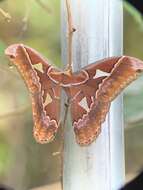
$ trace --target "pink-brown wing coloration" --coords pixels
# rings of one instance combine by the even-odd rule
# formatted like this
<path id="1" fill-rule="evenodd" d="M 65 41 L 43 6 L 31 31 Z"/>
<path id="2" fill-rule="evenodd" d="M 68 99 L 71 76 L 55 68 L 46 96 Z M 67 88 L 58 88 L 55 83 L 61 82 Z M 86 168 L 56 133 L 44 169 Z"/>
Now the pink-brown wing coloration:
<path id="1" fill-rule="evenodd" d="M 70 100 L 70 106 L 73 126 L 76 136 L 77 143 L 81 145 L 88 145 L 94 141 L 98 136 L 101 130 L 101 125 L 105 120 L 106 115 L 109 110 L 111 102 L 127 85 L 137 78 L 138 74 L 143 71 L 143 62 L 136 58 L 125 56 L 115 57 L 101 60 L 84 68 L 79 72 L 73 73 L 69 70 L 65 71 L 60 71 L 49 65 L 47 61 L 33 49 L 21 44 L 15 44 L 7 48 L 5 52 L 10 58 L 11 60 L 17 67 L 26 82 L 32 98 L 32 103 L 34 123 L 34 135 L 37 141 L 41 143 L 47 143 L 53 139 L 59 126 L 60 110 L 60 105 L 61 87 L 65 90 Z"/>
<path id="2" fill-rule="evenodd" d="M 106 115 L 109 110 L 111 101 L 130 83 L 135 80 L 138 74 L 143 71 L 143 62 L 138 59 L 131 57 L 125 56 L 121 56 L 123 57 L 118 57 L 110 58 L 103 60 L 99 61 L 82 69 L 88 73 L 89 78 L 84 84 L 72 85 L 65 88 L 66 91 L 71 100 L 71 113 L 73 125 L 76 136 L 77 143 L 81 145 L 88 145 L 94 141 L 98 136 L 101 131 L 101 124 L 105 121 Z M 73 74 L 76 75 L 80 73 L 80 72 Z"/>
<path id="3" fill-rule="evenodd" d="M 31 48 L 28 47 L 22 44 L 15 44 L 10 46 L 6 49 L 5 53 L 16 66 L 19 71 L 24 79 L 30 92 L 32 100 L 33 117 L 34 121 L 34 135 L 36 139 L 39 143 L 46 143 L 52 141 L 59 126 L 60 108 L 60 98 L 61 90 L 60 86 L 59 86 L 52 82 L 47 74 L 51 66 L 48 63 L 40 54 Z"/>

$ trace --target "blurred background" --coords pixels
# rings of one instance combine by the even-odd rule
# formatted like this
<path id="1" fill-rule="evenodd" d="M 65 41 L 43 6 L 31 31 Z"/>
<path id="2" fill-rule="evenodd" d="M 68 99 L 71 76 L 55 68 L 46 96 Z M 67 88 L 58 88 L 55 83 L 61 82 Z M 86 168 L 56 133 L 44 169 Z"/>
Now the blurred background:
<path id="1" fill-rule="evenodd" d="M 23 81 L 16 70 L 6 58 L 4 55 L 4 50 L 9 44 L 16 43 L 24 43 L 36 49 L 49 58 L 52 62 L 58 66 L 62 66 L 60 55 L 60 1 L 54 0 L 50 1 L 42 0 L 27 0 L 23 1 L 15 0 L 0 0 L 0 8 L 1 8 L 10 14 L 10 16 L 6 15 L 5 19 L 0 10 L 0 75 L 2 78 L 0 81 L 0 184 L 5 184 L 17 190 L 43 190 L 48 188 L 48 190 L 60 190 L 61 170 L 61 155 L 58 153 L 61 147 L 61 135 L 59 134 L 54 142 L 46 145 L 38 145 L 33 138 L 32 133 L 33 122 L 32 121 L 31 104 L 27 90 Z M 143 100 L 143 77 L 141 77 L 124 91 L 124 110 L 125 132 L 125 145 L 126 167 L 126 179 L 127 181 L 133 178 L 143 167 Z M 137 57 L 143 60 L 143 24 L 142 15 L 140 6 L 131 1 L 129 3 L 125 1 L 124 4 L 124 54 Z"/>

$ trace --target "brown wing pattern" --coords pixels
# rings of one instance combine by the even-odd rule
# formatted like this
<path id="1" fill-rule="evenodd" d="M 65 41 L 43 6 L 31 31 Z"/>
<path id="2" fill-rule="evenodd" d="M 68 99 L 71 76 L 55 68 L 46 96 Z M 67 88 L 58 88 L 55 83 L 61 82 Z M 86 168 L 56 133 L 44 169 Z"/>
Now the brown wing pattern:
<path id="1" fill-rule="evenodd" d="M 41 143 L 46 143 L 52 140 L 54 137 L 59 125 L 60 103 L 60 98 L 61 88 L 52 82 L 49 78 L 47 74 L 48 70 L 51 67 L 48 63 L 39 53 L 32 49 L 28 47 L 21 44 L 15 44 L 8 47 L 5 52 L 7 56 L 9 56 L 10 60 L 16 65 L 19 71 L 24 79 L 29 90 L 31 95 L 32 101 L 33 116 L 34 122 L 34 135 L 37 141 Z"/>
<path id="2" fill-rule="evenodd" d="M 61 87 L 66 91 L 67 95 L 70 99 L 70 106 L 73 125 L 76 137 L 77 143 L 81 145 L 87 145 L 94 141 L 98 136 L 101 130 L 101 125 L 105 120 L 106 115 L 109 110 L 111 102 L 125 87 L 135 79 L 139 73 L 143 71 L 143 62 L 136 58 L 125 56 L 115 57 L 101 60 L 82 69 L 82 71 L 76 73 L 72 73 L 68 71 L 60 71 L 54 68 L 36 51 L 22 44 L 16 44 L 8 47 L 5 52 L 17 67 L 25 81 L 30 92 L 32 100 L 33 115 L 34 121 L 34 135 L 37 141 L 41 143 L 47 143 L 53 139 L 59 126 L 60 112 L 60 105 Z"/>
<path id="3" fill-rule="evenodd" d="M 81 145 L 87 145 L 94 141 L 98 136 L 101 130 L 101 125 L 105 120 L 106 115 L 109 110 L 110 104 L 113 99 L 130 83 L 135 80 L 138 74 L 143 71 L 143 62 L 137 59 L 130 57 L 125 56 L 121 57 L 111 58 L 98 62 L 97 64 L 93 64 L 83 69 L 89 74 L 89 79 L 84 85 L 80 85 L 76 87 L 79 93 L 74 93 L 71 103 L 71 112 L 73 121 L 73 125 L 76 136 L 77 142 Z M 83 101 L 84 107 L 86 103 L 86 108 L 82 110 L 79 102 L 86 98 L 86 102 Z M 72 96 L 72 86 L 70 90 Z"/>

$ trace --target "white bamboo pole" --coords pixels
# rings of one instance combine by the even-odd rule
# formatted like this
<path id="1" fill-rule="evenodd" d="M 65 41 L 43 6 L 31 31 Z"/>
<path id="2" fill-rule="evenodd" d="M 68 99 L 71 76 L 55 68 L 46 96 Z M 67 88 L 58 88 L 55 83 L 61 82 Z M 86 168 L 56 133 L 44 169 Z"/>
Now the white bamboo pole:
<path id="1" fill-rule="evenodd" d="M 122 114 L 122 97 L 120 96 L 112 103 L 110 111 L 105 122 L 102 126 L 102 132 L 96 142 L 89 146 L 90 147 L 82 148 L 76 144 L 70 121 L 69 119 L 66 126 L 65 139 L 64 161 L 63 180 L 63 184 L 64 190 L 87 190 L 91 189 L 98 190 L 116 190 L 124 183 L 124 146 Z M 73 50 L 73 62 L 74 70 L 77 70 L 86 65 L 94 62 L 105 57 L 114 56 L 122 54 L 122 0 L 71 0 L 71 4 L 74 26 L 77 30 L 74 35 Z M 65 65 L 67 61 L 67 53 L 66 36 L 67 28 L 66 15 L 65 2 L 62 0 L 62 58 Z"/>

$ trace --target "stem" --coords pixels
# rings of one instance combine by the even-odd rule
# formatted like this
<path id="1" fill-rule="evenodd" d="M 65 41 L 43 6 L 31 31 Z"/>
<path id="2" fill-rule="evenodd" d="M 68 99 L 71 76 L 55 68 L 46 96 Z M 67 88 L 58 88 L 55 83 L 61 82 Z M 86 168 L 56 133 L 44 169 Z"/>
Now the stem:
<path id="1" fill-rule="evenodd" d="M 69 0 L 66 0 L 67 17 L 68 25 L 68 62 L 67 67 L 66 69 L 72 73 L 72 45 L 73 33 L 76 31 L 74 27 L 73 26 L 72 18 L 71 9 L 70 5 Z"/>
<path id="2" fill-rule="evenodd" d="M 69 108 L 69 99 L 68 99 L 66 104 L 65 105 L 65 111 L 63 121 L 63 125 L 62 130 L 63 128 L 62 133 L 62 141 L 61 152 L 60 150 L 61 154 L 61 189 L 63 190 L 63 172 L 64 164 L 63 163 L 64 157 L 63 152 L 64 154 L 64 143 L 65 129 L 67 117 Z"/>
<path id="3" fill-rule="evenodd" d="M 67 15 L 68 29 L 68 62 L 66 70 L 70 73 L 72 73 L 72 45 L 73 33 L 75 32 L 75 28 L 73 27 L 72 18 L 70 5 L 69 0 L 65 0 L 66 2 Z M 67 101 L 67 105 L 66 103 L 65 108 L 66 106 L 65 111 L 63 122 L 63 129 L 62 133 L 63 137 L 61 154 L 61 160 L 62 165 L 61 167 L 62 169 L 61 174 L 62 172 L 61 179 L 61 186 L 62 190 L 63 190 L 63 167 L 64 169 L 63 162 L 64 158 L 63 160 L 64 144 L 65 127 L 68 113 L 69 105 L 69 98 Z"/>
<path id="4" fill-rule="evenodd" d="M 63 123 L 63 127 L 64 127 L 66 123 L 67 117 L 69 106 L 69 101 L 71 100 L 68 99 L 66 104 L 65 105 L 65 113 Z"/>
<path id="5" fill-rule="evenodd" d="M 6 12 L 2 9 L 0 7 L 0 14 L 5 18 L 7 22 L 10 22 L 11 18 L 10 14 Z"/>
<path id="6" fill-rule="evenodd" d="M 53 11 L 45 4 L 40 0 L 36 0 L 37 4 L 42 8 L 49 14 Z"/>

